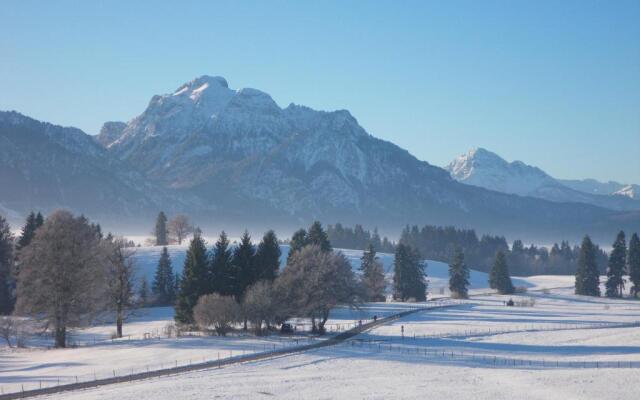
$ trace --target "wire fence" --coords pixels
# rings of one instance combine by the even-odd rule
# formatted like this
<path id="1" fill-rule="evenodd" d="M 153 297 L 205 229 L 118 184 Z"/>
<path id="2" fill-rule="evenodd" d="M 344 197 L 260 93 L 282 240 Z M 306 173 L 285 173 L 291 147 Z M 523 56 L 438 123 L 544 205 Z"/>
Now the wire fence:
<path id="1" fill-rule="evenodd" d="M 461 303 L 450 299 L 431 303 L 424 303 L 403 307 L 404 311 L 381 318 L 370 318 L 342 324 L 335 324 L 335 330 L 330 331 L 336 334 L 323 337 L 307 335 L 281 337 L 275 337 L 275 343 L 264 343 L 261 348 L 237 350 L 220 350 L 215 357 L 203 357 L 183 359 L 177 359 L 167 362 L 144 365 L 134 367 L 96 371 L 86 374 L 55 376 L 24 382 L 11 383 L 0 386 L 0 399 L 14 399 L 38 395 L 98 386 L 114 383 L 130 381 L 202 369 L 214 368 L 239 362 L 253 361 L 340 343 L 345 340 L 375 326 L 381 325 L 418 311 L 455 306 Z M 268 336 L 267 339 L 273 340 L 275 336 Z"/>
<path id="2" fill-rule="evenodd" d="M 191 366 L 204 365 L 220 366 L 234 360 L 242 360 L 258 354 L 274 354 L 315 344 L 324 339 L 310 336 L 305 338 L 296 338 L 288 340 L 277 340 L 276 342 L 253 345 L 253 349 L 223 349 L 209 356 L 175 359 L 157 363 L 150 363 L 133 367 L 95 370 L 90 373 L 53 376 L 25 382 L 0 385 L 0 396 L 12 393 L 27 393 L 31 391 L 62 386 L 99 381 L 116 378 L 123 378 L 137 376 L 141 374 L 168 370 Z"/>
<path id="3" fill-rule="evenodd" d="M 380 353 L 390 353 L 422 358 L 428 361 L 448 361 L 470 363 L 486 366 L 521 368 L 590 368 L 594 369 L 607 368 L 640 368 L 640 361 L 632 360 L 618 360 L 614 361 L 602 360 L 573 360 L 521 358 L 506 357 L 477 352 L 444 350 L 440 348 L 431 348 L 423 346 L 411 346 L 389 343 L 373 340 L 356 339 L 347 341 L 343 345 L 369 352 Z"/>
<path id="4" fill-rule="evenodd" d="M 604 322 L 592 323 L 588 322 L 582 323 L 535 323 L 504 327 L 482 329 L 484 328 L 448 330 L 444 332 L 438 332 L 426 334 L 408 332 L 406 337 L 416 339 L 426 339 L 459 338 L 498 335 L 503 334 L 541 332 L 571 330 L 600 329 L 619 328 L 629 328 L 640 327 L 640 321 L 634 321 L 632 322 L 623 322 L 619 323 L 613 322 Z M 399 337 L 398 340 L 403 340 Z"/>

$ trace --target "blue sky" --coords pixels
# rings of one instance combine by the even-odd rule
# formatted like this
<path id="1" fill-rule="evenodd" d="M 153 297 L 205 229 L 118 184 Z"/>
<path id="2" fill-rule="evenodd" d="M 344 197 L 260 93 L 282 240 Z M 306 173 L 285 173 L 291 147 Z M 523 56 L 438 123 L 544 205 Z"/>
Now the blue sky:
<path id="1" fill-rule="evenodd" d="M 292 102 L 326 110 L 348 109 L 371 134 L 394 142 L 431 164 L 442 165 L 472 147 L 485 147 L 510 160 L 519 159 L 542 168 L 558 178 L 592 178 L 640 183 L 640 1 L 334 1 L 179 2 L 141 1 L 4 1 L 0 9 L 0 110 L 13 109 L 42 120 L 78 127 L 95 134 L 105 120 L 128 120 L 143 111 L 152 95 L 170 92 L 184 82 L 203 74 L 225 76 L 233 88 L 254 87 L 269 92 L 282 107 Z"/>

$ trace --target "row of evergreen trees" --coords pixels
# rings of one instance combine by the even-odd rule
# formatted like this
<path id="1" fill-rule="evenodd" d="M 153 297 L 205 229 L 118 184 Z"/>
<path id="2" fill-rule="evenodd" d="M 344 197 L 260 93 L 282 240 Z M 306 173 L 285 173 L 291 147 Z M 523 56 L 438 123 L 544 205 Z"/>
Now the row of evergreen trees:
<path id="1" fill-rule="evenodd" d="M 614 242 L 608 259 L 606 271 L 605 293 L 606 297 L 622 297 L 626 282 L 625 275 L 628 275 L 631 285 L 631 295 L 635 298 L 640 290 L 640 241 L 636 232 L 632 235 L 627 249 L 625 234 L 622 230 L 617 236 Z M 575 278 L 575 293 L 580 295 L 601 296 L 600 283 L 600 275 L 597 258 L 597 248 L 586 235 L 582 242 Z"/>
<path id="2" fill-rule="evenodd" d="M 193 323 L 193 309 L 201 296 L 208 294 L 215 293 L 225 296 L 231 296 L 240 302 L 247 288 L 259 281 L 264 280 L 272 281 L 277 276 L 281 252 L 278 243 L 276 234 L 270 230 L 264 234 L 262 240 L 256 248 L 252 242 L 249 233 L 245 232 L 237 246 L 232 248 L 224 231 L 220 235 L 210 253 L 207 249 L 205 242 L 200 233 L 196 233 L 191 241 L 187 251 L 183 270 L 176 295 L 175 308 L 175 320 L 181 323 Z"/>

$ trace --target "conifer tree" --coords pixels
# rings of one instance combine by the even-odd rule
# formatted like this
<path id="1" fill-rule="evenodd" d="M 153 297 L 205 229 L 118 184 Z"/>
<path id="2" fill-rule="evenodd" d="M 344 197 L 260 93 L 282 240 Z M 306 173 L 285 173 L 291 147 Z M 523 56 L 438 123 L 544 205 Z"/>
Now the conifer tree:
<path id="1" fill-rule="evenodd" d="M 172 301 L 170 303 L 175 304 L 177 297 L 178 294 L 180 290 L 181 276 L 177 271 L 174 276 L 173 283 L 173 290 L 171 294 Z M 209 284 L 209 289 L 210 287 L 210 274 L 208 274 Z"/>
<path id="2" fill-rule="evenodd" d="M 258 275 L 255 265 L 255 247 L 252 242 L 249 233 L 245 230 L 241 238 L 240 243 L 234 250 L 233 257 L 234 270 L 238 284 L 236 288 L 237 292 L 235 295 L 237 301 L 240 301 L 246 290 L 250 286 L 258 280 Z"/>
<path id="3" fill-rule="evenodd" d="M 624 232 L 620 231 L 617 236 L 610 254 L 607 270 L 607 280 L 605 285 L 606 289 L 605 293 L 607 297 L 622 297 L 624 286 L 624 275 L 626 263 L 626 254 L 627 252 Z"/>
<path id="4" fill-rule="evenodd" d="M 148 286 L 146 278 L 142 277 L 141 280 L 139 291 L 139 298 L 140 306 L 142 307 L 146 307 L 148 303 Z"/>
<path id="5" fill-rule="evenodd" d="M 287 258 L 287 265 L 293 256 L 294 253 L 300 250 L 304 247 L 309 244 L 308 236 L 306 230 L 300 229 L 293 234 L 289 244 L 289 250 Z"/>
<path id="6" fill-rule="evenodd" d="M 366 300 L 371 301 L 385 301 L 384 291 L 386 284 L 384 272 L 384 269 L 377 256 L 373 244 L 369 244 L 368 248 L 363 252 L 363 256 L 361 258 L 361 264 L 360 268 L 361 272 L 361 281 L 365 294 Z"/>
<path id="7" fill-rule="evenodd" d="M 25 247 L 30 243 L 34 236 L 37 228 L 43 225 L 44 221 L 42 215 L 39 211 L 36 216 L 35 212 L 31 212 L 28 216 L 25 224 L 22 230 L 20 238 L 19 238 L 16 246 L 17 250 Z"/>
<path id="8" fill-rule="evenodd" d="M 36 215 L 35 222 L 36 228 L 42 226 L 44 223 L 44 218 L 40 211 Z"/>
<path id="9" fill-rule="evenodd" d="M 0 315 L 10 314 L 13 310 L 14 304 L 14 297 L 13 293 L 14 281 L 12 276 L 13 262 L 13 237 L 9 225 L 5 219 L 0 214 Z"/>
<path id="10" fill-rule="evenodd" d="M 452 297 L 457 298 L 468 298 L 469 275 L 470 275 L 469 269 L 464 261 L 464 255 L 461 249 L 458 246 L 455 251 L 452 263 L 449 266 L 449 287 Z"/>
<path id="11" fill-rule="evenodd" d="M 510 277 L 505 255 L 502 251 L 497 251 L 492 268 L 489 275 L 489 286 L 492 288 L 497 290 L 499 294 L 510 294 L 514 293 L 514 288 Z"/>
<path id="12" fill-rule="evenodd" d="M 174 297 L 174 275 L 170 256 L 166 245 L 162 250 L 157 266 L 152 287 L 152 292 L 155 298 L 156 305 L 167 305 L 172 304 Z"/>
<path id="13" fill-rule="evenodd" d="M 191 241 L 187 251 L 179 290 L 175 307 L 175 318 L 177 322 L 190 324 L 194 322 L 193 317 L 193 309 L 201 296 L 210 292 L 208 277 L 208 261 L 207 252 L 204 241 L 200 235 L 196 235 Z"/>
<path id="14" fill-rule="evenodd" d="M 168 245 L 168 237 L 167 218 L 164 212 L 161 210 L 157 217 L 154 232 L 156 240 L 155 245 L 158 246 L 164 246 Z"/>
<path id="15" fill-rule="evenodd" d="M 589 236 L 588 235 L 584 237 L 581 245 L 576 273 L 575 286 L 575 293 L 579 295 L 596 296 L 600 296 L 599 279 L 599 273 L 596 261 L 596 249 Z"/>
<path id="16" fill-rule="evenodd" d="M 314 221 L 310 227 L 308 231 L 307 238 L 307 244 L 318 245 L 322 251 L 327 252 L 332 251 L 332 247 L 327 234 L 319 221 Z"/>
<path id="17" fill-rule="evenodd" d="M 633 233 L 631 237 L 629 242 L 628 257 L 628 271 L 630 280 L 633 285 L 632 292 L 635 298 L 640 291 L 640 240 L 637 233 Z"/>
<path id="18" fill-rule="evenodd" d="M 280 265 L 280 260 L 281 252 L 277 237 L 273 230 L 269 230 L 264 235 L 258 246 L 255 257 L 256 261 L 256 266 L 258 275 L 258 279 L 272 281 L 277 277 Z"/>
<path id="19" fill-rule="evenodd" d="M 210 268 L 210 285 L 211 291 L 216 292 L 224 296 L 232 296 L 237 294 L 239 285 L 238 278 L 233 262 L 232 252 L 229 248 L 229 241 L 224 230 L 220 235 L 214 246 L 213 255 Z"/>
<path id="20" fill-rule="evenodd" d="M 394 299 L 405 301 L 411 299 L 418 301 L 425 301 L 426 299 L 425 265 L 421 262 L 419 253 L 410 246 L 405 244 L 400 243 L 396 248 L 394 263 Z"/>
<path id="21" fill-rule="evenodd" d="M 370 269 L 377 258 L 375 249 L 372 244 L 369 244 L 363 252 L 361 259 L 360 257 L 361 262 L 360 269 L 363 273 Z"/>

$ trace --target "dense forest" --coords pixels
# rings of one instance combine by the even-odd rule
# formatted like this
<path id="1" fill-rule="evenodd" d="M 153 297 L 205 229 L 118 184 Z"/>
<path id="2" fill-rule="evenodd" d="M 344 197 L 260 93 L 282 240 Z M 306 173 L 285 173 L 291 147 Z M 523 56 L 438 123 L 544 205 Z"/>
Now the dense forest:
<path id="1" fill-rule="evenodd" d="M 505 255 L 513 275 L 575 274 L 580 248 L 576 246 L 572 246 L 566 241 L 555 243 L 549 248 L 532 244 L 527 246 L 520 240 L 514 240 L 511 246 L 503 236 L 481 235 L 479 238 L 474 229 L 459 229 L 451 226 L 445 227 L 426 225 L 421 228 L 415 225 L 405 227 L 401 234 L 399 243 L 407 244 L 418 250 L 422 258 L 446 262 L 452 262 L 456 247 L 463 251 L 466 262 L 475 269 L 488 272 L 497 252 L 502 251 Z M 385 237 L 381 239 L 376 229 L 372 232 L 359 225 L 352 228 L 337 224 L 328 226 L 327 233 L 333 245 L 338 248 L 364 249 L 371 243 L 377 251 L 392 253 L 397 245 Z M 603 250 L 596 246 L 597 265 L 601 273 L 605 273 L 607 262 L 607 255 Z"/>

